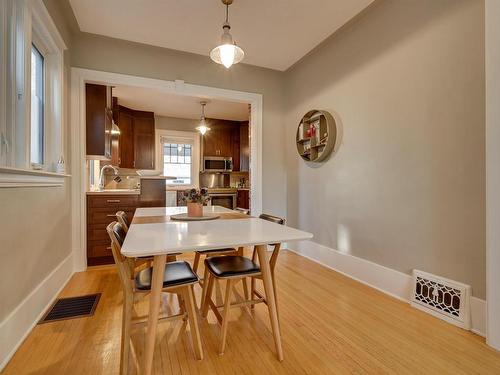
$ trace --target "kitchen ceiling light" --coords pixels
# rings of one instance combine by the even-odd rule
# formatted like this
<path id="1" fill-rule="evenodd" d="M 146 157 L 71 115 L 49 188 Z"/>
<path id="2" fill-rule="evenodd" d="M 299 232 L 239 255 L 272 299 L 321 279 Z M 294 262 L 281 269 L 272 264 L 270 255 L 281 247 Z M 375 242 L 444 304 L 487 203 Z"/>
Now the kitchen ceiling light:
<path id="1" fill-rule="evenodd" d="M 241 48 L 237 46 L 232 37 L 229 31 L 231 27 L 228 20 L 228 13 L 229 5 L 232 4 L 233 0 L 222 0 L 222 3 L 226 5 L 226 19 L 223 25 L 223 33 L 221 37 L 221 44 L 210 52 L 210 56 L 212 60 L 219 64 L 223 64 L 226 68 L 230 68 L 234 64 L 239 63 L 244 57 L 244 52 Z"/>
<path id="2" fill-rule="evenodd" d="M 205 117 L 205 107 L 207 103 L 206 101 L 202 101 L 200 102 L 201 106 L 201 114 L 200 125 L 196 128 L 203 136 L 207 131 L 211 130 L 209 129 L 211 128 L 207 127 Z"/>

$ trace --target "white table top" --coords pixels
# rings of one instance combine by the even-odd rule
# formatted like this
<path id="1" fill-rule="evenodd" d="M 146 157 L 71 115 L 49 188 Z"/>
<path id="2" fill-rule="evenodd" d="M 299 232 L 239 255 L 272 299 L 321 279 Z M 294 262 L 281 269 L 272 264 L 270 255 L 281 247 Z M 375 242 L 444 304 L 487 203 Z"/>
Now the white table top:
<path id="1" fill-rule="evenodd" d="M 206 221 L 192 221 L 188 222 L 172 221 L 149 224 L 132 224 L 130 227 L 121 250 L 122 254 L 129 257 L 151 256 L 179 252 L 184 252 L 231 247 L 259 245 L 292 241 L 311 239 L 313 234 L 257 218 L 250 217 L 243 219 L 221 219 Z M 137 209 L 134 217 L 161 216 L 177 214 L 186 212 L 186 207 L 162 207 L 158 208 L 141 208 Z M 232 212 L 231 210 L 218 206 L 206 206 L 203 211 L 212 213 L 223 212 Z"/>

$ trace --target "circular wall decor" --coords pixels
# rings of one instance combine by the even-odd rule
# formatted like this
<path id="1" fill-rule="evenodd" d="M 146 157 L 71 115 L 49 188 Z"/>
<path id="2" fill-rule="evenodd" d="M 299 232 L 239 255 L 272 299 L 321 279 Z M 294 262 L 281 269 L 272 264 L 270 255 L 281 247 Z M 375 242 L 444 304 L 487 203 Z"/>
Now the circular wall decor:
<path id="1" fill-rule="evenodd" d="M 337 133 L 337 128 L 335 120 L 329 112 L 321 110 L 309 110 L 302 118 L 298 127 L 296 135 L 296 140 L 297 150 L 302 159 L 313 162 L 320 162 L 326 159 L 333 149 L 336 141 Z"/>

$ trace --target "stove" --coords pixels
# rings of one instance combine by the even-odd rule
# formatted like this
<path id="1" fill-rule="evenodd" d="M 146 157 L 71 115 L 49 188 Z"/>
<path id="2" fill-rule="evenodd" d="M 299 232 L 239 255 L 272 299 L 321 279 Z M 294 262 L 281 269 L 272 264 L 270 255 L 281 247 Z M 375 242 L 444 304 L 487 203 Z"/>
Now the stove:
<path id="1" fill-rule="evenodd" d="M 209 188 L 208 193 L 211 198 L 210 205 L 214 205 L 221 206 L 231 209 L 236 208 L 237 202 L 237 188 Z"/>

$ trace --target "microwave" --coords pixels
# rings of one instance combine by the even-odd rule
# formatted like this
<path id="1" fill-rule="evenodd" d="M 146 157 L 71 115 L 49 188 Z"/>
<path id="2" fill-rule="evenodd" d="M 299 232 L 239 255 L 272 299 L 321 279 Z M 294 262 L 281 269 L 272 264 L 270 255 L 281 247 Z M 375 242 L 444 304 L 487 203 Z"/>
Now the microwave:
<path id="1" fill-rule="evenodd" d="M 222 157 L 210 156 L 203 158 L 203 170 L 206 172 L 232 172 L 233 166 L 232 157 Z"/>

